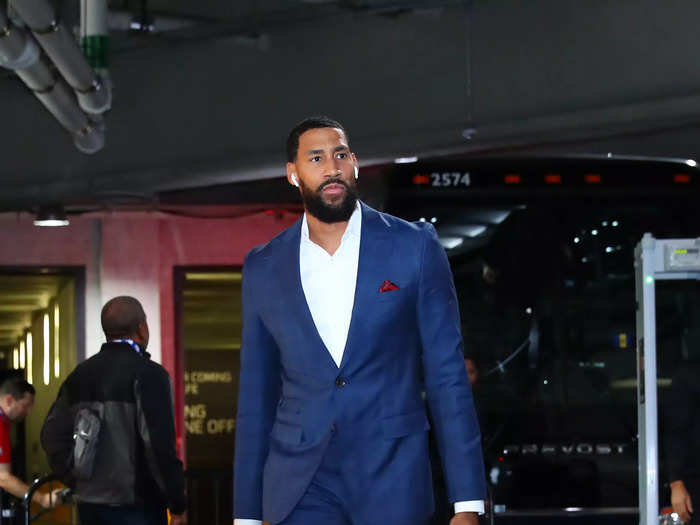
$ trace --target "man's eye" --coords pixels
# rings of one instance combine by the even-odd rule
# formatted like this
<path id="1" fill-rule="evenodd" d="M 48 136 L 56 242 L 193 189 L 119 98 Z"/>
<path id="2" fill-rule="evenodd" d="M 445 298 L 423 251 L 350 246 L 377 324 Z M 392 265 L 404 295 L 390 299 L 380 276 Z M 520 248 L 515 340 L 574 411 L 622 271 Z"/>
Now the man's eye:
<path id="1" fill-rule="evenodd" d="M 313 162 L 319 162 L 321 158 L 320 156 L 315 156 L 310 159 L 312 163 Z"/>
<path id="2" fill-rule="evenodd" d="M 345 153 L 338 153 L 336 158 L 343 159 L 347 158 L 347 154 Z"/>

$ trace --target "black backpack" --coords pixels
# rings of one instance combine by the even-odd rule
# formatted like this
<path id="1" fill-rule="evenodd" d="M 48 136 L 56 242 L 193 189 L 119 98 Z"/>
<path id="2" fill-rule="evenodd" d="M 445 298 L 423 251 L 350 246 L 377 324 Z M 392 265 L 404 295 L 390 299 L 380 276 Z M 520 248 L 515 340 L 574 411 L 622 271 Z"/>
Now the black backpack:
<path id="1" fill-rule="evenodd" d="M 102 420 L 100 412 L 92 407 L 84 407 L 77 411 L 74 422 L 73 445 L 73 474 L 76 480 L 88 480 L 92 477 L 98 446 Z"/>

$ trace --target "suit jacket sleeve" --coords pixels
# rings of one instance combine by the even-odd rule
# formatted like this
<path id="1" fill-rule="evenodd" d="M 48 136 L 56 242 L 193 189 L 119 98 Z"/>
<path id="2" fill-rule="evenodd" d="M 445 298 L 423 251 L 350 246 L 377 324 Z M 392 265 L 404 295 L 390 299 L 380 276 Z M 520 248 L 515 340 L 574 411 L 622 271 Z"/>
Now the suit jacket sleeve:
<path id="1" fill-rule="evenodd" d="M 279 350 L 272 336 L 264 324 L 259 312 L 260 301 L 265 292 L 265 281 L 256 279 L 256 274 L 260 269 L 255 258 L 249 253 L 244 264 L 242 288 L 242 318 L 243 322 L 240 379 L 236 425 L 236 443 L 234 465 L 234 514 L 235 518 L 262 519 L 262 489 L 263 467 L 269 451 L 269 435 L 271 430 L 280 393 L 280 371 Z"/>
<path id="2" fill-rule="evenodd" d="M 432 225 L 427 224 L 422 232 L 423 243 L 418 295 L 417 314 L 422 345 L 427 399 L 433 418 L 433 426 L 446 477 L 449 497 L 452 502 L 485 499 L 486 493 L 480 431 L 463 359 L 463 347 L 457 298 L 449 263 Z"/>

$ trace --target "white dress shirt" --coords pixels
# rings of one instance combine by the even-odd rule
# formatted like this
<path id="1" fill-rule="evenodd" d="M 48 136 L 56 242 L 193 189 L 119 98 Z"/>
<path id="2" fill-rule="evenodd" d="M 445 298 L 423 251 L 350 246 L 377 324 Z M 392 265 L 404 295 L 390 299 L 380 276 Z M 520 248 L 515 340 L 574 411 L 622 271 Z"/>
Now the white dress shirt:
<path id="1" fill-rule="evenodd" d="M 299 267 L 303 291 L 316 328 L 323 342 L 337 366 L 340 367 L 347 339 L 353 309 L 359 257 L 362 218 L 361 207 L 359 202 L 350 218 L 339 247 L 333 255 L 310 240 L 307 218 L 304 213 L 301 228 L 300 253 Z M 478 501 L 455 502 L 455 512 L 484 512 L 484 502 Z M 250 519 L 234 519 L 234 525 L 260 525 L 262 521 Z"/>
<path id="2" fill-rule="evenodd" d="M 340 367 L 347 339 L 353 309 L 358 267 L 362 216 L 359 201 L 351 216 L 338 248 L 332 256 L 329 253 L 310 239 L 306 213 L 303 218 L 301 228 L 300 255 L 300 274 L 303 291 L 317 331 L 337 366 Z"/>

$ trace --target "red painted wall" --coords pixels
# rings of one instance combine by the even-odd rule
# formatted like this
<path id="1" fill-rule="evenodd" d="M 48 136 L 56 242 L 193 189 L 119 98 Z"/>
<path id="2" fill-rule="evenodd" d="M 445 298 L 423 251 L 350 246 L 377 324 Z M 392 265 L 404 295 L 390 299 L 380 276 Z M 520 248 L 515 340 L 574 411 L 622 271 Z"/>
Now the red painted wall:
<path id="1" fill-rule="evenodd" d="M 163 220 L 159 222 L 160 256 L 159 276 L 160 280 L 161 331 L 162 364 L 169 372 L 174 381 L 177 435 L 181 457 L 186 457 L 182 438 L 184 434 L 184 359 L 177 351 L 176 344 L 175 305 L 173 267 L 178 266 L 241 266 L 246 253 L 255 246 L 266 242 L 275 235 L 292 224 L 299 218 L 298 214 L 287 213 L 282 215 L 260 213 L 246 218 L 234 219 L 209 219 L 179 218 L 172 220 Z"/>
<path id="2" fill-rule="evenodd" d="M 299 213 L 258 213 L 239 217 L 245 209 L 226 208 L 239 218 L 199 218 L 156 212 L 123 212 L 99 213 L 72 218 L 70 226 L 62 228 L 40 228 L 33 226 L 30 214 L 0 214 L 0 266 L 84 266 L 86 270 L 86 332 L 77 336 L 85 338 L 87 356 L 94 354 L 103 340 L 99 322 L 99 312 L 105 301 L 118 294 L 129 294 L 141 299 L 150 321 L 151 341 L 149 348 L 171 375 L 175 393 L 176 425 L 181 458 L 185 457 L 182 438 L 184 425 L 184 384 L 182 356 L 177 355 L 175 317 L 174 266 L 241 266 L 245 255 L 252 247 L 266 242 L 298 219 Z M 159 322 L 161 333 L 153 332 Z"/>

